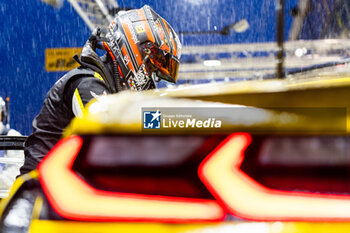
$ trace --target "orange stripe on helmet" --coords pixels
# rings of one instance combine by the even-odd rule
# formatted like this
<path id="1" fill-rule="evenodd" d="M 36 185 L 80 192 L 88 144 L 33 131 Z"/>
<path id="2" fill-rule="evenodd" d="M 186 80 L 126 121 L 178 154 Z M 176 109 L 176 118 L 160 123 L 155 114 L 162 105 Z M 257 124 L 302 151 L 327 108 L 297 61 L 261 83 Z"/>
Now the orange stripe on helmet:
<path id="1" fill-rule="evenodd" d="M 145 13 L 143 10 L 139 10 L 138 13 L 140 17 L 141 21 L 145 21 L 145 23 L 143 23 L 148 40 L 154 43 L 155 41 L 155 39 L 150 28 L 150 26 L 146 18 Z"/>
<path id="2" fill-rule="evenodd" d="M 162 18 L 163 22 L 164 23 L 167 30 L 167 32 L 168 34 L 174 49 L 173 48 L 173 52 L 172 50 L 174 56 L 177 56 L 177 49 L 176 45 L 174 41 L 175 38 L 172 38 L 170 35 L 172 34 L 169 29 L 168 26 L 167 22 Z"/>
<path id="3" fill-rule="evenodd" d="M 160 47 L 159 48 L 167 52 L 170 52 L 171 50 L 171 49 L 168 45 L 167 38 L 165 34 L 166 32 L 160 21 L 161 19 L 162 18 L 158 18 L 155 23 L 157 28 L 160 40 L 164 42 L 164 41 L 167 43 L 161 43 Z"/>
<path id="4" fill-rule="evenodd" d="M 138 47 L 132 38 L 132 34 L 127 23 L 125 20 L 122 22 L 122 26 L 124 30 L 127 37 L 129 43 L 132 49 L 138 64 L 140 65 L 142 62 L 142 58 L 140 53 Z M 131 69 L 135 72 L 136 70 L 136 66 L 135 69 Z M 130 53 L 129 55 L 130 59 L 131 59 Z"/>

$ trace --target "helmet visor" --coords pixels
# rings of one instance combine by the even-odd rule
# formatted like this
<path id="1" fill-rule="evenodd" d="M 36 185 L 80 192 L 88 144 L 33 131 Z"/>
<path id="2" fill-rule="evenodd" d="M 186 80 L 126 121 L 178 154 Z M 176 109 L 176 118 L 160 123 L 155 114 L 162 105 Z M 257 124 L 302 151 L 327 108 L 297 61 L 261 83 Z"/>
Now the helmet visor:
<path id="1" fill-rule="evenodd" d="M 179 60 L 173 55 L 172 54 L 153 46 L 150 50 L 149 59 L 150 63 L 161 73 L 160 77 L 165 80 L 176 84 L 178 72 L 179 66 Z"/>

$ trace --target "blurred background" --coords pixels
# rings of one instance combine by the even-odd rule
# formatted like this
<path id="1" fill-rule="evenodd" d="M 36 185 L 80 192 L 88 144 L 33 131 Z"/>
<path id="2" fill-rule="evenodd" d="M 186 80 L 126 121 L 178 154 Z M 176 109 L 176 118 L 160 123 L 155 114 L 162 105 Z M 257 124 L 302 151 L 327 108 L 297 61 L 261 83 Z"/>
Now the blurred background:
<path id="1" fill-rule="evenodd" d="M 121 11 L 140 7 L 147 4 L 168 21 L 178 33 L 183 46 L 178 84 L 172 88 L 182 85 L 192 85 L 215 82 L 231 82 L 254 79 L 277 78 L 276 74 L 278 46 L 278 35 L 283 36 L 284 45 L 283 78 L 303 78 L 303 72 L 311 69 L 311 75 L 347 72 L 348 66 L 334 68 L 334 65 L 347 63 L 350 49 L 349 34 L 350 1 L 346 0 L 284 0 L 283 17 L 278 20 L 281 1 L 269 0 L 171 0 L 164 1 L 154 0 L 0 0 L 0 21 L 1 25 L 0 40 L 1 63 L 0 96 L 10 98 L 10 126 L 25 135 L 31 134 L 31 123 L 35 115 L 39 112 L 46 94 L 52 85 L 65 73 L 77 65 L 71 57 L 79 52 L 95 26 L 108 24 L 108 19 Z M 321 70 L 317 68 L 330 66 L 331 68 Z M 159 83 L 159 87 L 166 87 L 166 83 Z M 283 21 L 278 30 L 278 23 Z"/>

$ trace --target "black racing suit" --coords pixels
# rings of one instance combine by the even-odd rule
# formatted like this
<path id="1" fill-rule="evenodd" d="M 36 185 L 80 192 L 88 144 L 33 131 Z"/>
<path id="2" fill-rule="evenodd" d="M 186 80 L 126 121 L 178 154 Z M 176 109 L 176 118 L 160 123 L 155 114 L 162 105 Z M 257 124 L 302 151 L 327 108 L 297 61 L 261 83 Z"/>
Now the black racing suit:
<path id="1" fill-rule="evenodd" d="M 36 168 L 39 163 L 42 159 L 61 138 L 64 128 L 66 128 L 70 122 L 79 112 L 91 99 L 97 96 L 115 92 L 115 90 L 110 86 L 112 69 L 105 57 L 105 61 L 99 60 L 97 66 L 96 55 L 90 56 L 93 50 L 85 45 L 79 61 L 81 66 L 69 72 L 60 79 L 54 85 L 49 91 L 40 112 L 32 122 L 33 132 L 26 140 L 24 149 L 25 155 L 25 161 L 20 170 L 22 175 Z M 83 60 L 88 61 L 83 63 Z"/>

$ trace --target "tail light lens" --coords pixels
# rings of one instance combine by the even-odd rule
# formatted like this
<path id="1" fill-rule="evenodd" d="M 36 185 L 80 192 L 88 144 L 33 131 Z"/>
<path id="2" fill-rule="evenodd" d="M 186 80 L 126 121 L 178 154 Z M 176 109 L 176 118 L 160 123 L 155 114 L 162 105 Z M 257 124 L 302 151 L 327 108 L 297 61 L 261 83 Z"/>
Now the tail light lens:
<path id="1" fill-rule="evenodd" d="M 252 136 L 246 133 L 234 133 L 230 135 L 216 135 L 212 136 L 200 135 L 172 135 L 163 136 L 147 135 L 75 136 L 62 140 L 39 165 L 39 177 L 49 201 L 57 212 L 64 217 L 69 219 L 89 221 L 150 221 L 173 222 L 216 221 L 223 220 L 227 214 L 254 220 L 287 220 L 338 221 L 349 220 L 350 199 L 346 190 L 342 192 L 322 186 L 325 192 L 310 185 L 311 182 L 295 181 L 286 186 L 285 181 L 298 174 L 288 176 L 288 171 L 296 170 L 302 173 L 311 168 L 314 174 L 318 174 L 316 169 L 332 170 L 334 163 L 342 166 L 350 162 L 347 149 L 350 142 L 346 137 L 335 137 L 326 143 L 317 136 L 303 137 L 288 137 Z M 321 145 L 312 150 L 308 145 L 316 142 Z M 314 177 L 313 181 L 319 183 L 320 179 Z M 339 155 L 329 155 L 333 152 Z M 334 159 L 326 160 L 330 156 Z"/>
<path id="2" fill-rule="evenodd" d="M 247 147 L 251 144 L 252 137 L 249 134 L 241 133 L 231 135 L 223 142 L 204 160 L 199 169 L 200 177 L 216 198 L 224 203 L 229 212 L 241 217 L 254 220 L 312 220 L 316 221 L 331 220 L 341 221 L 350 219 L 350 214 L 348 210 L 350 207 L 350 197 L 345 195 L 340 195 L 285 191 L 278 190 L 269 188 L 259 183 L 241 169 Z M 283 152 L 288 154 L 288 151 Z"/>
<path id="3" fill-rule="evenodd" d="M 183 173 L 192 170 L 187 168 L 194 163 L 187 159 L 199 150 L 205 150 L 203 143 L 206 139 L 196 138 L 191 139 L 194 144 L 190 144 L 186 149 L 186 140 L 178 138 L 167 139 L 169 146 L 164 150 L 164 138 L 160 137 L 146 138 L 147 143 L 139 141 L 141 137 L 128 138 L 126 141 L 124 137 L 105 137 L 95 140 L 91 138 L 79 154 L 79 158 L 74 162 L 83 144 L 83 138 L 76 136 L 63 140 L 55 147 L 41 164 L 39 168 L 40 180 L 53 208 L 62 216 L 71 219 L 93 221 L 156 221 L 177 222 L 200 221 L 215 221 L 223 219 L 225 215 L 224 211 L 214 198 L 206 190 L 205 199 L 200 189 L 206 189 L 199 181 L 189 182 L 182 179 Z M 178 183 L 165 185 L 165 188 L 159 188 L 157 184 L 165 184 L 165 179 L 161 177 L 158 180 L 158 175 L 165 174 L 171 169 L 180 176 L 174 178 Z M 144 157 L 152 149 L 151 145 L 162 145 L 163 149 L 154 148 L 153 156 L 168 156 L 164 159 L 159 157 L 158 163 L 150 159 L 148 165 Z M 145 179 L 141 178 L 143 172 L 156 171 L 148 176 L 149 193 L 145 195 L 145 185 L 140 185 Z M 166 152 L 177 148 L 178 157 Z M 187 186 L 183 192 L 178 190 Z M 124 153 L 128 147 L 130 153 Z M 126 177 L 129 173 L 132 177 L 130 179 Z M 134 186 L 139 187 L 133 190 Z"/>

